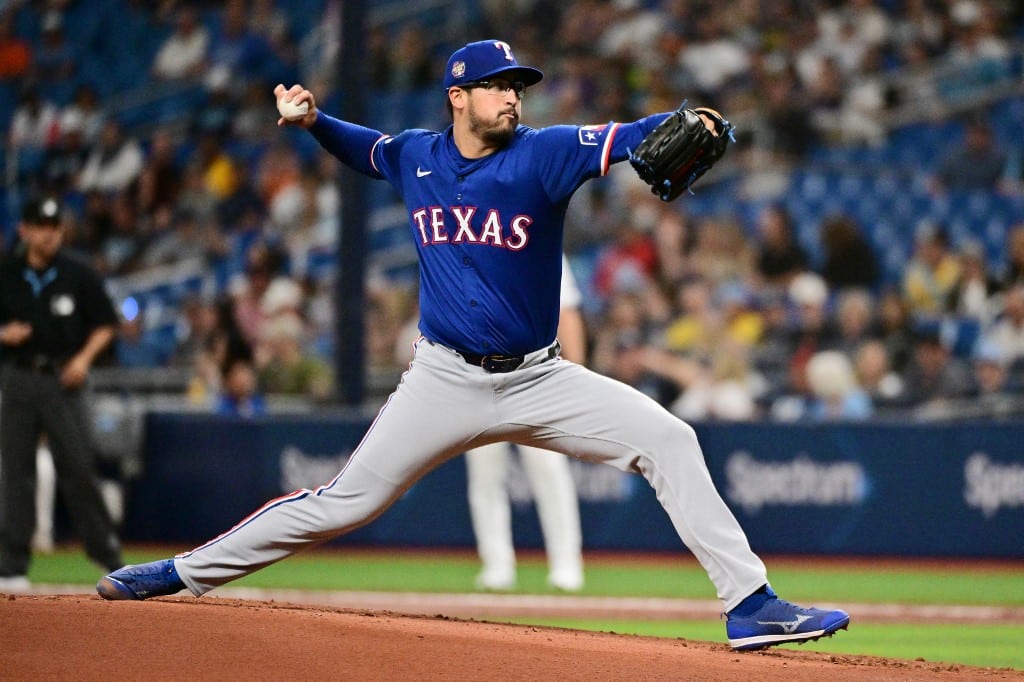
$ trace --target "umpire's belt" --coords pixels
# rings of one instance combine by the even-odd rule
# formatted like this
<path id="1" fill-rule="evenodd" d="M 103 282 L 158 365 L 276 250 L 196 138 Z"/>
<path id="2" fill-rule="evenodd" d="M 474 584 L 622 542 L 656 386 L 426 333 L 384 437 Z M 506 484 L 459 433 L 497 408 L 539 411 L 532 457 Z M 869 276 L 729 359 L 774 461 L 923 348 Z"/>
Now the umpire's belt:
<path id="1" fill-rule="evenodd" d="M 11 364 L 17 367 L 40 373 L 58 374 L 64 364 L 48 356 L 39 354 L 25 356 L 16 356 L 11 359 Z"/>
<path id="2" fill-rule="evenodd" d="M 508 373 L 521 367 L 528 356 L 541 353 L 547 355 L 542 360 L 549 360 L 557 356 L 560 348 L 557 342 L 546 348 L 527 355 L 483 355 L 457 350 L 456 351 L 464 360 L 468 364 L 480 367 L 490 373 Z"/>

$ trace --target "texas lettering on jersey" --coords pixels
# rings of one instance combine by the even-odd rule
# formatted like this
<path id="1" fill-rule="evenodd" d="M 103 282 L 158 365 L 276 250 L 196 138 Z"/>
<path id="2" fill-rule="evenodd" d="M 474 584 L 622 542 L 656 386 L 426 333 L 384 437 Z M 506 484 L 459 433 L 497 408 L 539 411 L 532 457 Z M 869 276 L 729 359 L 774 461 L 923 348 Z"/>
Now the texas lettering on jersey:
<path id="1" fill-rule="evenodd" d="M 622 161 L 668 114 L 655 114 L 635 122 L 585 126 L 557 125 L 536 130 L 520 124 L 506 147 L 483 158 L 464 158 L 454 142 L 452 126 L 439 132 L 411 128 L 394 136 L 319 114 L 311 131 L 324 148 L 350 167 L 373 178 L 387 180 L 402 197 L 419 260 L 419 329 L 427 339 L 448 347 L 476 353 L 521 354 L 543 348 L 554 340 L 558 321 L 564 220 L 572 195 L 586 180 L 606 175 L 611 164 Z"/>
<path id="2" fill-rule="evenodd" d="M 441 207 L 421 208 L 412 212 L 412 220 L 419 233 L 422 246 L 451 243 L 456 244 L 487 244 L 515 251 L 523 249 L 529 241 L 529 234 L 527 228 L 535 221 L 527 215 L 515 215 L 507 224 L 503 222 L 499 211 L 495 209 L 488 210 L 482 220 L 478 231 L 474 231 L 472 224 L 473 219 L 478 210 L 477 207 L 454 206 L 449 208 L 447 212 Z M 446 216 L 454 219 L 454 226 L 446 222 Z"/>

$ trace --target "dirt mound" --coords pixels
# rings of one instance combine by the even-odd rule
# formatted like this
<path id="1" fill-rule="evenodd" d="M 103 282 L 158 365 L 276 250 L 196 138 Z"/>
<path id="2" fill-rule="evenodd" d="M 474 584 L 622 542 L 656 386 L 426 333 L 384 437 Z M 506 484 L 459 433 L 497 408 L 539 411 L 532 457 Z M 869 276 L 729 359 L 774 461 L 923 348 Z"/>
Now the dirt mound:
<path id="1" fill-rule="evenodd" d="M 5 644 L 0 649 L 0 670 L 4 679 L 148 680 L 157 679 L 276 679 L 311 678 L 371 680 L 694 680 L 785 679 L 789 682 L 840 680 L 1024 680 L 1019 672 L 856 656 L 842 656 L 788 649 L 738 655 L 722 644 L 451 619 L 444 616 L 415 616 L 386 611 L 355 610 L 237 599 L 176 597 L 140 602 L 109 602 L 88 595 L 24 596 L 0 595 L 0 628 Z"/>

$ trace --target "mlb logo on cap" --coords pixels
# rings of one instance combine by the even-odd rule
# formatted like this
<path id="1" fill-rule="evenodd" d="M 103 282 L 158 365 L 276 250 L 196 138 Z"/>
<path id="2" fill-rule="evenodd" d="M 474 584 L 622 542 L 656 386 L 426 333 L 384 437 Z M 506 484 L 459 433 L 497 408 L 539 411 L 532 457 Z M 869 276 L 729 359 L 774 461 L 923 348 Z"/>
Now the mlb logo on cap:
<path id="1" fill-rule="evenodd" d="M 42 197 L 30 200 L 24 205 L 22 213 L 22 221 L 28 224 L 35 225 L 41 225 L 46 224 L 53 225 L 57 225 L 61 223 L 61 215 L 62 209 L 59 201 L 56 197 L 50 196 L 44 196 Z"/>
<path id="2" fill-rule="evenodd" d="M 527 86 L 534 85 L 544 77 L 540 70 L 519 64 L 507 43 L 496 40 L 486 40 L 467 44 L 452 54 L 448 61 L 445 73 L 444 84 L 445 89 L 499 76 L 513 82 L 521 82 Z"/>

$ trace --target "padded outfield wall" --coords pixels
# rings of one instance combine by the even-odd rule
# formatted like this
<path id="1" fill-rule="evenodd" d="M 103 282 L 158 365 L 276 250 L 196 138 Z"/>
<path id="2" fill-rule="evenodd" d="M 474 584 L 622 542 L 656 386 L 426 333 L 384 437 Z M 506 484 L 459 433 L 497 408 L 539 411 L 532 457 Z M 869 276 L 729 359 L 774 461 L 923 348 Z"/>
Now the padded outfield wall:
<path id="1" fill-rule="evenodd" d="M 1024 557 L 1024 423 L 947 424 L 922 426 L 886 423 L 846 425 L 696 424 L 711 474 L 749 536 L 755 550 L 762 553 L 913 556 Z M 313 488 L 334 478 L 370 423 L 366 418 L 283 416 L 250 421 L 199 415 L 152 414 L 147 417 L 143 474 L 130 485 L 125 526 L 125 540 L 195 545 L 226 530 L 268 500 L 301 488 Z M 645 479 L 606 466 L 572 462 L 579 493 L 585 550 L 682 551 L 682 546 Z M 443 547 L 473 547 L 463 460 L 458 457 L 426 476 L 375 522 L 333 542 L 339 545 Z M 515 536 L 518 547 L 541 548 L 542 539 L 525 474 L 516 462 L 509 481 Z"/>

